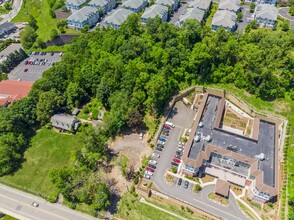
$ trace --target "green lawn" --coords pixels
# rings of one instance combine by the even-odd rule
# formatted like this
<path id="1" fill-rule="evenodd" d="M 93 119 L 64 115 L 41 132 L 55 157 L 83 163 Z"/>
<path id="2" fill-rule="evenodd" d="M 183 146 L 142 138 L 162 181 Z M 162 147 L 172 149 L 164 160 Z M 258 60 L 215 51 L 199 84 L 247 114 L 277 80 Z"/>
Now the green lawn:
<path id="1" fill-rule="evenodd" d="M 11 216 L 5 215 L 5 217 L 1 220 L 17 220 L 17 219 Z"/>
<path id="2" fill-rule="evenodd" d="M 55 18 L 51 18 L 49 11 L 50 7 L 46 0 L 25 0 L 20 11 L 17 15 L 13 20 L 13 22 L 24 22 L 28 21 L 28 14 L 32 14 L 35 18 L 37 21 L 38 28 L 37 31 L 38 36 L 44 41 L 50 40 L 50 31 L 53 29 L 57 29 L 57 21 L 59 21 Z M 70 34 L 76 34 L 81 32 L 71 29 L 66 29 L 66 32 Z"/>
<path id="3" fill-rule="evenodd" d="M 54 194 L 54 187 L 51 183 L 48 175 L 52 169 L 59 168 L 63 167 L 71 163 L 73 153 L 79 148 L 79 134 L 73 135 L 64 134 L 60 134 L 54 131 L 42 128 L 42 129 L 38 131 L 35 137 L 33 137 L 31 146 L 25 153 L 24 157 L 26 161 L 22 164 L 22 168 L 17 171 L 13 176 L 9 176 L 1 177 L 0 181 L 17 188 L 26 189 L 31 192 L 36 194 L 39 193 L 45 197 Z"/>
<path id="4" fill-rule="evenodd" d="M 124 194 L 119 204 L 118 212 L 116 215 L 117 217 L 130 220 L 136 220 L 140 219 L 149 220 L 159 220 L 157 219 L 164 220 L 176 220 L 177 218 L 167 213 L 143 203 L 139 202 L 137 197 L 135 197 L 129 193 L 125 193 L 127 194 Z"/>
<path id="5" fill-rule="evenodd" d="M 205 22 L 205 26 L 209 27 L 210 29 L 211 27 L 211 25 L 213 16 L 216 12 L 218 8 L 218 3 L 213 2 L 212 5 L 209 16 L 207 18 Z"/>
<path id="6" fill-rule="evenodd" d="M 0 7 L 0 15 L 5 14 L 6 14 L 10 11 L 8 9 L 7 11 L 4 7 Z"/>

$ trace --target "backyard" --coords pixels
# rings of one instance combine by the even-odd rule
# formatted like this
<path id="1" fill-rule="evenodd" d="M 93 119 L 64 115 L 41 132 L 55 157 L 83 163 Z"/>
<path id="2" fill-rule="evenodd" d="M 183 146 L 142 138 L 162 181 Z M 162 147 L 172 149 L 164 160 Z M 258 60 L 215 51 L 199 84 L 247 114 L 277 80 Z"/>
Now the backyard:
<path id="1" fill-rule="evenodd" d="M 41 194 L 44 198 L 54 194 L 55 190 L 49 179 L 48 175 L 52 169 L 56 168 L 60 168 L 70 164 L 72 157 L 74 153 L 79 147 L 79 134 L 73 135 L 64 134 L 60 134 L 55 131 L 42 128 L 31 141 L 31 147 L 26 151 L 24 156 L 25 160 L 22 165 L 22 168 L 20 169 L 14 174 L 10 176 L 5 176 L 0 178 L 0 181 L 14 187 L 26 190 L 35 194 Z"/>
<path id="2" fill-rule="evenodd" d="M 57 24 L 58 20 L 56 18 L 52 18 L 49 13 L 50 6 L 49 5 L 46 0 L 42 1 L 38 0 L 26 0 L 28 1 L 24 1 L 21 9 L 17 15 L 12 21 L 15 22 L 24 22 L 28 21 L 28 14 L 31 14 L 37 21 L 38 28 L 36 32 L 37 32 L 38 36 L 44 41 L 50 40 L 50 34 L 47 34 L 53 29 L 57 29 Z M 66 33 L 70 34 L 74 34 L 79 33 L 79 32 L 72 29 L 66 29 Z"/>

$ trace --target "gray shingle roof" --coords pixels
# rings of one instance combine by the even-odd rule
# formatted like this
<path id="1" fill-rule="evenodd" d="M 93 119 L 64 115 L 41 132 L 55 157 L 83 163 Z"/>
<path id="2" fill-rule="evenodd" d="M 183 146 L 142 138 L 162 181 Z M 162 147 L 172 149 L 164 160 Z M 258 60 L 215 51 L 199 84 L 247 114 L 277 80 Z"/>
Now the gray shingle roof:
<path id="1" fill-rule="evenodd" d="M 167 6 L 173 6 L 171 5 L 175 4 L 175 0 L 156 0 L 156 4 Z"/>
<path id="2" fill-rule="evenodd" d="M 276 21 L 278 16 L 278 10 L 275 6 L 267 4 L 261 4 L 256 7 L 255 17 L 259 17 L 259 18 L 271 20 Z"/>
<path id="3" fill-rule="evenodd" d="M 189 1 L 188 7 L 198 8 L 206 11 L 207 10 L 208 10 L 211 4 L 212 0 L 194 0 L 190 2 Z"/>
<path id="4" fill-rule="evenodd" d="M 93 5 L 97 7 L 101 7 L 101 8 L 107 5 L 108 3 L 108 1 L 106 0 L 93 0 L 89 2 L 88 5 Z"/>
<path id="5" fill-rule="evenodd" d="M 186 12 L 187 13 L 185 13 L 179 17 L 179 22 L 184 22 L 188 19 L 195 19 L 199 21 L 201 23 L 204 17 L 205 11 L 198 8 L 188 8 Z"/>
<path id="6" fill-rule="evenodd" d="M 73 5 L 78 6 L 79 6 L 85 3 L 87 1 L 85 0 L 68 0 L 65 2 Z"/>
<path id="7" fill-rule="evenodd" d="M 66 130 L 70 131 L 72 127 L 75 131 L 76 130 L 78 125 L 78 120 L 75 118 L 74 117 L 63 114 L 56 114 L 52 116 L 50 121 L 52 124 L 52 126 Z"/>
<path id="8" fill-rule="evenodd" d="M 141 17 L 141 18 L 145 19 L 154 18 L 157 16 L 161 17 L 166 13 L 168 12 L 168 7 L 163 5 L 157 4 L 155 4 L 150 7 L 146 8 L 144 12 Z"/>
<path id="9" fill-rule="evenodd" d="M 97 9 L 89 6 L 86 6 L 82 8 L 68 17 L 67 20 L 72 20 L 80 22 L 86 21 L 90 16 L 91 18 L 91 15 L 97 12 Z"/>
<path id="10" fill-rule="evenodd" d="M 127 8 L 132 8 L 136 9 L 140 7 L 142 5 L 143 5 L 144 2 L 146 2 L 146 0 L 129 0 L 127 1 L 122 5 Z"/>
<path id="11" fill-rule="evenodd" d="M 11 22 L 5 22 L 2 24 L 0 24 L 0 31 L 3 27 L 3 29 L 7 29 L 11 28 L 11 29 L 15 27 L 15 24 Z"/>
<path id="12" fill-rule="evenodd" d="M 212 25 L 217 26 L 219 26 L 227 28 L 231 28 L 235 26 L 237 17 L 235 13 L 225 10 L 217 10 L 217 11 L 214 15 L 212 21 Z"/>
<path id="13" fill-rule="evenodd" d="M 120 25 L 126 21 L 129 15 L 130 15 L 135 12 L 130 10 L 122 8 L 120 8 L 111 15 L 105 20 L 105 23 L 113 24 L 117 25 Z"/>
<path id="14" fill-rule="evenodd" d="M 240 8 L 240 1 L 238 0 L 220 0 L 219 6 L 218 9 L 220 10 L 224 10 L 235 11 L 235 12 L 239 10 Z"/>

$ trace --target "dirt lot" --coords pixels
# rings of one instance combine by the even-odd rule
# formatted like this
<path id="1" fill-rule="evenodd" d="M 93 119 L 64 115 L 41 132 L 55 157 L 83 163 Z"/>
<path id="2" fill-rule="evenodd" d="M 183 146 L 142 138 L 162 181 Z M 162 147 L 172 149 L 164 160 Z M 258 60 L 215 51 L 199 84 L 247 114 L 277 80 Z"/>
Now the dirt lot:
<path id="1" fill-rule="evenodd" d="M 115 141 L 111 143 L 109 148 L 113 150 L 115 152 L 113 153 L 118 153 L 117 158 L 118 158 L 120 154 L 125 155 L 128 159 L 128 167 L 133 166 L 135 171 L 139 170 L 141 163 L 143 157 L 152 154 L 152 149 L 146 145 L 147 137 L 145 133 L 142 140 L 139 139 L 139 134 L 128 134 L 130 135 L 125 135 L 121 137 L 117 137 Z M 114 166 L 111 171 L 108 175 L 108 178 L 113 179 L 115 180 L 116 184 L 116 188 L 118 192 L 120 195 L 127 191 L 127 187 L 131 188 L 129 187 L 133 184 L 132 183 L 128 181 L 122 176 L 122 172 L 118 166 Z"/>

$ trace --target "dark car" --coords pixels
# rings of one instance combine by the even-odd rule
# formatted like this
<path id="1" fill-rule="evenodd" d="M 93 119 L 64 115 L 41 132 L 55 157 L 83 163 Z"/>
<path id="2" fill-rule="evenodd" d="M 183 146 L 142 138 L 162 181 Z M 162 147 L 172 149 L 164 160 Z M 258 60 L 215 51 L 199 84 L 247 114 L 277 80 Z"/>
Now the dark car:
<path id="1" fill-rule="evenodd" d="M 28 68 L 26 68 L 25 67 L 24 72 L 27 72 L 28 70 Z"/>
<path id="2" fill-rule="evenodd" d="M 160 144 L 157 144 L 157 147 L 164 148 L 164 145 Z"/>
<path id="3" fill-rule="evenodd" d="M 167 132 L 162 132 L 162 135 L 167 136 L 169 136 L 169 133 Z"/>
<path id="4" fill-rule="evenodd" d="M 169 133 L 170 131 L 166 129 L 163 129 L 163 132 Z"/>
<path id="5" fill-rule="evenodd" d="M 164 150 L 163 149 L 159 147 L 156 147 L 155 150 L 160 151 Z"/>
<path id="6" fill-rule="evenodd" d="M 28 61 L 24 61 L 26 62 L 23 64 L 27 65 L 28 63 Z"/>
<path id="7" fill-rule="evenodd" d="M 171 162 L 171 166 L 178 167 L 179 164 L 174 162 Z"/>
<path id="8" fill-rule="evenodd" d="M 189 182 L 187 181 L 185 181 L 184 187 L 186 190 L 189 186 Z"/>
<path id="9" fill-rule="evenodd" d="M 182 154 L 182 152 L 181 151 L 177 151 L 176 150 L 175 155 L 177 155 L 181 156 Z"/>
<path id="10" fill-rule="evenodd" d="M 178 182 L 179 187 L 182 183 L 182 179 L 181 177 L 178 181 Z"/>
<path id="11" fill-rule="evenodd" d="M 165 142 L 166 142 L 166 139 L 162 137 L 160 137 L 159 140 Z"/>
<path id="12" fill-rule="evenodd" d="M 180 159 L 181 159 L 181 155 L 179 155 L 175 154 L 175 158 Z"/>
<path id="13" fill-rule="evenodd" d="M 53 54 L 55 53 L 51 52 L 51 56 L 55 55 Z"/>
<path id="14" fill-rule="evenodd" d="M 152 164 L 148 164 L 148 168 L 149 167 L 153 169 L 156 169 L 156 166 Z"/>

